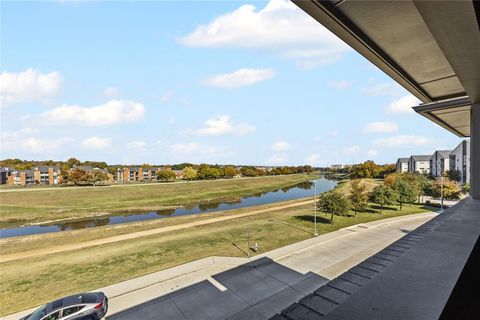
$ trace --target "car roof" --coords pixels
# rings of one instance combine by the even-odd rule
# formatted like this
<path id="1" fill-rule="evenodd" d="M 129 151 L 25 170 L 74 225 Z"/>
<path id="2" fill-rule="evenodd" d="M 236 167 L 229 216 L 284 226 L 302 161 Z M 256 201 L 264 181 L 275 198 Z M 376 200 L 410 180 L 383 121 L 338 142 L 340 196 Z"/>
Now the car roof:
<path id="1" fill-rule="evenodd" d="M 46 310 L 47 314 L 57 310 L 70 306 L 87 303 L 95 303 L 98 299 L 99 296 L 98 293 L 82 293 L 73 295 L 62 298 L 49 303 L 46 306 Z"/>

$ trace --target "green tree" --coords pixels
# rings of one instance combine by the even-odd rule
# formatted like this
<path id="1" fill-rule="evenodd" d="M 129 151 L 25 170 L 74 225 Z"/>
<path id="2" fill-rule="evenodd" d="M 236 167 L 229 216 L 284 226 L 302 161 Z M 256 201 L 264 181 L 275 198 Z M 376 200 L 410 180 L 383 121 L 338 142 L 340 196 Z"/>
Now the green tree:
<path id="1" fill-rule="evenodd" d="M 88 175 L 86 171 L 78 168 L 74 168 L 76 169 L 73 169 L 68 172 L 67 181 L 73 183 L 75 186 L 88 183 L 89 179 Z"/>
<path id="2" fill-rule="evenodd" d="M 443 197 L 447 199 L 458 199 L 460 194 L 461 190 L 457 183 L 447 178 L 444 178 L 443 185 Z M 435 197 L 441 197 L 442 195 L 442 180 L 439 176 L 435 181 L 433 185 L 433 193 Z"/>
<path id="3" fill-rule="evenodd" d="M 263 176 L 267 175 L 267 174 L 266 170 L 265 170 L 261 168 L 255 168 L 256 174 L 258 176 Z"/>
<path id="4" fill-rule="evenodd" d="M 254 167 L 246 166 L 241 168 L 240 171 L 242 175 L 242 176 L 247 177 L 253 177 L 258 176 L 258 173 Z"/>
<path id="5" fill-rule="evenodd" d="M 69 168 L 73 168 L 76 164 L 77 166 L 81 164 L 81 161 L 77 159 L 72 157 L 67 160 L 67 164 Z"/>
<path id="6" fill-rule="evenodd" d="M 317 203 L 317 207 L 320 211 L 331 214 L 330 220 L 333 224 L 333 215 L 346 215 L 350 208 L 350 202 L 347 197 L 346 197 L 341 193 L 337 191 L 331 191 L 320 194 L 319 199 Z"/>
<path id="7" fill-rule="evenodd" d="M 418 192 L 412 182 L 407 180 L 408 179 L 397 179 L 395 183 L 394 188 L 396 191 L 398 195 L 397 202 L 398 202 L 400 206 L 400 210 L 402 210 L 404 202 L 405 203 L 412 203 L 416 200 L 418 193 Z"/>
<path id="8" fill-rule="evenodd" d="M 355 217 L 357 217 L 357 212 L 362 212 L 366 210 L 368 206 L 368 194 L 366 190 L 366 186 L 362 184 L 361 184 L 360 180 L 354 180 L 352 181 L 351 182 L 351 188 L 349 198 L 351 205 L 352 208 L 355 213 Z"/>
<path id="9" fill-rule="evenodd" d="M 377 186 L 370 192 L 369 197 L 370 201 L 380 206 L 380 215 L 385 205 L 392 205 L 396 203 L 398 196 L 395 190 L 391 187 L 387 185 L 381 185 Z"/>
<path id="10" fill-rule="evenodd" d="M 233 166 L 225 166 L 223 169 L 223 176 L 227 178 L 231 178 L 235 177 L 238 173 L 236 168 Z"/>
<path id="11" fill-rule="evenodd" d="M 197 172 L 197 177 L 200 179 L 217 179 L 221 177 L 222 175 L 222 171 L 216 166 L 212 166 L 205 164 L 201 164 L 198 169 Z"/>
<path id="12" fill-rule="evenodd" d="M 185 167 L 183 170 L 183 178 L 186 180 L 190 180 L 188 181 L 195 180 L 197 177 L 197 170 L 189 166 L 190 167 Z"/>
<path id="13" fill-rule="evenodd" d="M 157 173 L 157 178 L 158 180 L 162 180 L 166 182 L 168 181 L 175 180 L 176 176 L 175 172 L 174 172 L 171 170 L 162 170 Z"/>
<path id="14" fill-rule="evenodd" d="M 448 170 L 445 172 L 446 178 L 447 176 L 449 180 L 459 182 L 461 179 L 461 173 L 458 169 L 456 170 Z"/>
<path id="15" fill-rule="evenodd" d="M 89 179 L 93 185 L 94 186 L 99 182 L 108 181 L 108 176 L 106 173 L 99 171 L 94 171 L 89 174 Z"/>

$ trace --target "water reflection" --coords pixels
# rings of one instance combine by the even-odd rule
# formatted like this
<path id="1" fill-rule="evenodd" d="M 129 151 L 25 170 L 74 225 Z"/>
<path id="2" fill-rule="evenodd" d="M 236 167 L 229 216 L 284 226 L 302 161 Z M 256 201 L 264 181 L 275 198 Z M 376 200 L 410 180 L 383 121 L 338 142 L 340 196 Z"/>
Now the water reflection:
<path id="1" fill-rule="evenodd" d="M 87 228 L 102 226 L 107 225 L 110 223 L 110 218 L 106 217 L 107 218 L 99 218 L 80 220 L 71 221 L 67 222 L 63 222 L 58 224 L 60 231 L 73 230 Z"/>
<path id="2" fill-rule="evenodd" d="M 175 212 L 176 209 L 172 208 L 173 209 L 164 209 L 155 211 L 156 214 L 163 217 L 167 217 L 172 216 Z"/>
<path id="3" fill-rule="evenodd" d="M 212 202 L 208 203 L 203 203 L 198 205 L 198 207 L 200 210 L 200 211 L 204 212 L 208 210 L 217 209 L 220 207 L 221 203 L 219 202 Z"/>
<path id="4" fill-rule="evenodd" d="M 305 190 L 309 190 L 313 188 L 314 183 L 311 181 L 306 181 L 304 182 L 300 183 L 295 187 Z"/>
<path id="5" fill-rule="evenodd" d="M 139 221 L 163 218 L 182 215 L 187 215 L 227 210 L 260 205 L 308 197 L 312 196 L 313 181 L 306 181 L 299 184 L 267 192 L 259 192 L 247 197 L 240 197 L 232 198 L 221 201 L 215 201 L 205 202 L 198 204 L 191 204 L 178 208 L 165 209 L 140 213 L 130 213 L 122 214 L 106 217 L 100 217 L 71 221 L 67 221 L 49 225 L 8 228 L 0 230 L 0 238 L 5 238 L 18 236 L 72 230 Z M 315 180 L 318 194 L 332 189 L 336 186 L 337 182 L 323 178 Z"/>

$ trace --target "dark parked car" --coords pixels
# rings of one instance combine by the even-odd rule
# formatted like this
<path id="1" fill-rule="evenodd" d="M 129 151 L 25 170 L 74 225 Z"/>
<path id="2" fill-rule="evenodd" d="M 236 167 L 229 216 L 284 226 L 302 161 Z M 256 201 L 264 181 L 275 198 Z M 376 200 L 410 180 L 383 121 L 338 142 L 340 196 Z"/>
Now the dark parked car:
<path id="1" fill-rule="evenodd" d="M 97 320 L 101 319 L 106 315 L 108 308 L 108 300 L 104 293 L 100 292 L 94 293 L 82 293 L 66 297 L 49 303 L 41 307 L 29 315 L 19 320 Z"/>

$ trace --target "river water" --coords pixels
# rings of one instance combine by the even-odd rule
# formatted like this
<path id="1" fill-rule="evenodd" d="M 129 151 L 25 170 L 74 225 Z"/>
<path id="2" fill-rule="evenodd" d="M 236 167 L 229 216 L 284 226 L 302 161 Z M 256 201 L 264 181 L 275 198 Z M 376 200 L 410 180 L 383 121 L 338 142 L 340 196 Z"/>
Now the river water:
<path id="1" fill-rule="evenodd" d="M 313 189 L 314 183 L 316 184 L 317 194 L 331 190 L 336 186 L 337 181 L 320 178 L 315 180 L 305 182 L 295 185 L 272 191 L 239 198 L 233 201 L 218 201 L 205 203 L 189 206 L 180 207 L 175 209 L 168 209 L 131 214 L 117 214 L 113 216 L 64 221 L 46 225 L 24 226 L 12 228 L 0 229 L 0 238 L 6 238 L 20 236 L 56 232 L 101 226 L 118 224 L 141 221 L 185 215 L 207 213 L 228 210 L 274 203 L 278 202 L 303 198 L 313 196 Z"/>

